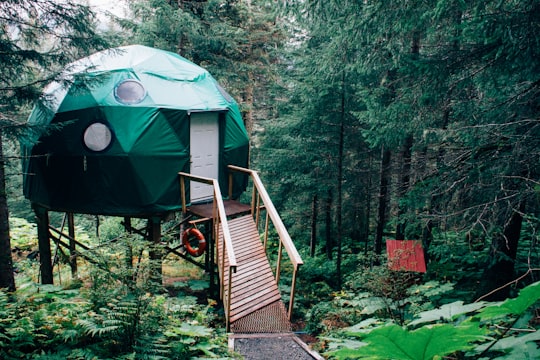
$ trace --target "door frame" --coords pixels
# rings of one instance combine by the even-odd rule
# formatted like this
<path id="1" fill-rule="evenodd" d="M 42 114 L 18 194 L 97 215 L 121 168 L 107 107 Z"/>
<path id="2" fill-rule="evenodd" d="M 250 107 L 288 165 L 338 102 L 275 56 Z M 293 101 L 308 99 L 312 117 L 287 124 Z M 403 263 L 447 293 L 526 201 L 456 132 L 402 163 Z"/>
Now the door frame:
<path id="1" fill-rule="evenodd" d="M 189 164 L 189 172 L 194 175 L 197 175 L 214 178 L 214 174 L 219 182 L 221 176 L 222 150 L 222 113 L 218 111 L 194 111 L 189 113 L 189 139 L 190 143 L 189 150 L 189 155 L 190 159 Z M 192 163 L 193 165 L 192 143 L 194 126 L 197 122 L 195 114 L 200 115 L 213 115 L 214 118 L 210 120 L 212 129 L 218 133 L 212 136 L 212 143 L 217 142 L 217 146 L 213 146 L 216 163 L 211 176 L 204 172 L 202 173 L 193 172 Z M 208 185 L 191 181 L 189 186 L 190 190 L 190 202 L 206 202 L 213 199 L 213 190 L 210 185 Z M 207 188 L 207 191 L 202 189 Z"/>

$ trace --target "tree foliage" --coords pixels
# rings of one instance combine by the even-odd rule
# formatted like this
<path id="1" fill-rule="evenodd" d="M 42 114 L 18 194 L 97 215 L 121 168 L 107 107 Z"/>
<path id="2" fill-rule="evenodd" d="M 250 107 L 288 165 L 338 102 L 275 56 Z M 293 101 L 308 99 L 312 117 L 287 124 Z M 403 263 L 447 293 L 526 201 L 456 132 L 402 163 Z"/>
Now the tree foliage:
<path id="1" fill-rule="evenodd" d="M 271 2 L 265 0 L 248 2 L 232 0 L 224 1 L 211 0 L 209 1 L 141 1 L 129 2 L 134 18 L 122 21 L 122 25 L 131 31 L 128 40 L 175 52 L 209 70 L 240 104 L 246 126 L 249 132 L 255 131 L 255 120 L 271 111 L 272 81 L 276 79 L 273 68 L 279 53 L 277 52 L 284 40 L 284 33 L 277 23 Z"/>
<path id="2" fill-rule="evenodd" d="M 345 347 L 330 354 L 337 359 L 363 358 L 378 359 L 434 359 L 458 353 L 467 358 L 480 358 L 491 350 L 490 357 L 504 358 L 505 353 L 514 356 L 517 348 L 522 350 L 521 356 L 537 357 L 538 352 L 534 347 L 518 346 L 538 340 L 538 333 L 508 333 L 511 327 L 521 318 L 529 319 L 531 307 L 540 299 L 539 283 L 535 283 L 523 289 L 517 298 L 494 304 L 488 303 L 467 304 L 453 303 L 418 315 L 422 321 L 414 321 L 404 327 L 393 324 L 360 323 L 345 331 L 346 336 L 351 336 L 361 340 L 357 348 Z M 500 322 L 507 331 L 501 333 L 495 332 L 493 325 Z"/>
<path id="3" fill-rule="evenodd" d="M 422 238 L 428 248 L 434 228 L 458 230 L 465 236 L 483 239 L 492 250 L 488 262 L 480 265 L 486 269 L 478 292 L 485 293 L 514 279 L 514 264 L 524 218 L 538 218 L 539 120 L 538 44 L 540 38 L 538 2 L 452 1 L 419 1 L 408 2 L 390 1 L 341 2 L 333 1 L 288 2 L 284 8 L 303 33 L 294 44 L 293 60 L 287 64 L 291 78 L 288 89 L 291 93 L 290 101 L 283 107 L 284 116 L 291 114 L 294 119 L 274 127 L 268 141 L 270 152 L 280 146 L 275 136 L 298 156 L 328 161 L 321 177 L 333 184 L 344 180 L 344 228 L 354 230 L 358 217 L 352 202 L 369 209 L 374 198 L 364 194 L 354 179 L 373 179 L 373 171 L 367 154 L 381 146 L 395 154 L 400 153 L 403 142 L 410 141 L 411 157 L 392 156 L 390 172 L 381 179 L 389 184 L 389 195 L 378 207 L 390 206 L 390 212 L 379 212 L 384 218 L 369 217 L 372 228 L 378 222 L 387 233 L 390 224 L 407 224 L 403 235 L 408 238 Z M 339 78 L 343 73 L 348 84 L 345 163 L 343 179 L 335 179 L 336 156 L 321 157 L 321 150 L 330 150 L 339 138 L 331 126 L 342 88 Z M 315 175 L 321 173 L 315 161 L 306 160 L 306 169 L 295 167 L 285 177 L 280 166 L 281 177 L 314 184 Z M 298 191 L 298 186 L 291 191 L 280 185 L 283 198 L 296 202 L 288 195 Z M 345 230 L 349 238 L 357 240 L 359 233 Z M 495 295 L 502 299 L 508 294 L 503 291 Z M 535 220 L 528 223 L 536 229 L 539 223 Z"/>
<path id="4" fill-rule="evenodd" d="M 66 64 L 94 50 L 103 48 L 107 42 L 95 31 L 94 16 L 89 7 L 68 2 L 24 0 L 18 1 L 4 1 L 0 3 L 0 105 L 0 145 L 3 145 L 2 137 L 8 135 L 19 135 L 22 128 L 21 123 L 27 113 L 28 105 L 39 96 L 44 85 L 53 80 L 63 81 L 61 71 Z M 6 189 L 5 160 L 2 146 L 0 146 L 0 287 L 15 290 L 9 236 L 9 216 Z"/>

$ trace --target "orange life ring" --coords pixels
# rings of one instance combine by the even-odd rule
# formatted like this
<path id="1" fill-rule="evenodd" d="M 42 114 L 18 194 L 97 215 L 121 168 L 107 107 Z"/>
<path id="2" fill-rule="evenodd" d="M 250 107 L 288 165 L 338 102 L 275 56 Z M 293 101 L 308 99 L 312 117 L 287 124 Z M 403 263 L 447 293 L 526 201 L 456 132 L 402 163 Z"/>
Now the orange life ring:
<path id="1" fill-rule="evenodd" d="M 192 256 L 196 257 L 201 256 L 204 252 L 206 248 L 206 241 L 203 234 L 199 230 L 195 228 L 187 228 L 183 233 L 182 238 L 182 242 L 188 253 Z M 190 236 L 194 236 L 198 241 L 198 247 L 195 248 L 191 246 L 190 241 Z"/>

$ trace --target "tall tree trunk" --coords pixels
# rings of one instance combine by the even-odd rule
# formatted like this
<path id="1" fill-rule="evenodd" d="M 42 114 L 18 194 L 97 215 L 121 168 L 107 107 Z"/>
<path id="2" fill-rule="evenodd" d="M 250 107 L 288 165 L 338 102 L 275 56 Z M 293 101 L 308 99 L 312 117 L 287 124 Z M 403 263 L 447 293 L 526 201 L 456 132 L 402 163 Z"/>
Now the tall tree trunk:
<path id="1" fill-rule="evenodd" d="M 327 194 L 325 214 L 325 223 L 326 251 L 327 259 L 331 261 L 333 256 L 332 252 L 333 244 L 332 233 L 331 228 L 332 230 L 332 220 L 331 216 L 332 204 L 332 191 L 333 190 L 329 189 Z"/>
<path id="2" fill-rule="evenodd" d="M 399 177 L 398 190 L 398 214 L 397 212 L 398 221 L 396 228 L 396 234 L 395 238 L 398 240 L 405 240 L 405 229 L 407 224 L 403 216 L 406 212 L 405 207 L 401 202 L 409 189 L 410 184 L 411 162 L 412 149 L 413 139 L 412 135 L 407 135 L 403 142 L 400 154 L 401 165 Z"/>
<path id="3" fill-rule="evenodd" d="M 253 113 L 254 103 L 254 87 L 255 77 L 252 69 L 248 70 L 248 80 L 246 84 L 244 84 L 244 92 L 243 97 L 244 103 L 243 109 L 244 107 L 243 115 L 244 125 L 249 136 L 251 136 L 253 130 L 254 124 L 254 117 Z M 252 7 L 251 0 L 245 1 L 248 12 L 247 20 L 247 28 L 249 32 L 253 27 L 253 18 L 254 16 Z M 253 45 L 250 38 L 246 51 L 247 51 L 246 58 L 251 59 L 253 56 Z"/>
<path id="4" fill-rule="evenodd" d="M 407 134 L 404 139 L 401 147 L 400 156 L 401 166 L 399 175 L 398 192 L 398 208 L 397 213 L 398 221 L 396 227 L 396 234 L 395 238 L 398 240 L 405 240 L 405 229 L 407 224 L 403 216 L 406 212 L 405 208 L 401 200 L 405 197 L 410 185 L 411 159 L 412 153 L 413 137 L 411 134 Z M 420 31 L 413 31 L 411 42 L 411 57 L 416 60 L 418 58 L 420 49 Z"/>
<path id="5" fill-rule="evenodd" d="M 369 240 L 370 227 L 371 211 L 371 190 L 372 182 L 371 171 L 373 160 L 373 155 L 371 151 L 369 152 L 368 171 L 368 182 L 366 192 L 365 191 L 366 197 L 365 220 L 363 237 L 364 235 L 365 243 L 364 254 L 368 254 Z"/>
<path id="6" fill-rule="evenodd" d="M 412 179 L 412 183 L 416 183 L 418 181 L 425 178 L 429 160 L 428 157 L 428 146 L 423 146 L 417 153 L 417 160 L 415 164 L 415 171 L 411 172 L 415 174 L 416 178 Z M 433 238 L 432 229 L 433 231 L 434 224 L 432 219 L 428 219 L 422 228 L 421 237 L 426 265 L 429 261 L 429 248 Z M 431 200 L 432 199 L 428 198 L 424 206 L 428 215 L 431 211 Z"/>
<path id="7" fill-rule="evenodd" d="M 245 110 L 243 111 L 243 115 L 244 125 L 249 136 L 251 136 L 253 130 L 254 122 L 253 110 L 254 88 L 254 84 L 253 86 L 254 78 L 251 71 L 249 75 L 249 80 L 247 84 L 245 84 L 243 98 L 244 106 Z"/>
<path id="8" fill-rule="evenodd" d="M 313 197 L 312 204 L 312 214 L 311 229 L 310 250 L 310 257 L 314 257 L 316 253 L 317 239 L 317 229 L 318 207 L 318 197 L 316 193 Z"/>
<path id="9" fill-rule="evenodd" d="M 5 170 L 5 163 L 3 151 L 3 142 L 2 133 L 0 129 L 0 288 L 6 289 L 11 292 L 14 291 L 16 286 L 14 277 L 10 238 L 9 219 L 9 213 L 7 201 Z"/>
<path id="10" fill-rule="evenodd" d="M 523 220 L 522 213 L 524 206 L 520 206 L 519 210 L 513 212 L 510 218 L 504 227 L 503 233 L 496 236 L 492 240 L 489 266 L 485 269 L 477 295 L 482 296 L 511 282 L 514 278 L 515 263 L 522 225 Z M 510 294 L 510 287 L 507 286 L 485 297 L 485 300 L 494 301 L 499 301 L 508 298 Z"/>
<path id="11" fill-rule="evenodd" d="M 382 245 L 383 233 L 386 220 L 387 200 L 389 177 L 391 152 L 383 146 L 381 148 L 381 160 L 380 171 L 379 188 L 378 209 L 377 228 L 374 242 L 375 262 L 376 266 L 380 264 L 379 256 L 382 252 Z"/>
<path id="12" fill-rule="evenodd" d="M 342 239 L 343 235 L 342 228 L 342 197 L 343 175 L 344 138 L 345 116 L 345 73 L 343 70 L 342 77 L 341 111 L 340 122 L 339 142 L 338 153 L 338 161 L 337 168 L 338 166 L 337 181 L 337 203 L 336 207 L 337 227 L 337 237 L 336 241 L 337 249 L 336 270 L 337 284 L 337 288 L 341 290 L 341 271 L 342 249 Z"/>

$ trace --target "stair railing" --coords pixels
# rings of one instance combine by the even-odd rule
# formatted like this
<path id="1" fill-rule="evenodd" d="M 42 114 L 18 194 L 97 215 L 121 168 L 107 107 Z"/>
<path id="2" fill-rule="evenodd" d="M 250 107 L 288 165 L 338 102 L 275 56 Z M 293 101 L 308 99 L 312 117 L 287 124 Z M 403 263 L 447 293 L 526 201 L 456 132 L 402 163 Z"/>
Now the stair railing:
<path id="1" fill-rule="evenodd" d="M 226 318 L 226 327 L 228 332 L 230 328 L 231 294 L 232 284 L 232 274 L 236 273 L 237 263 L 233 248 L 232 242 L 221 191 L 217 180 L 193 175 L 187 173 L 179 172 L 182 204 L 182 212 L 185 214 L 187 210 L 186 199 L 186 190 L 185 181 L 188 180 L 199 182 L 213 186 L 213 240 L 218 244 L 218 248 L 222 255 L 216 254 L 216 263 L 219 269 L 220 283 L 220 297 L 223 302 Z M 220 240 L 220 225 L 223 235 Z M 226 273 L 229 274 L 228 279 L 224 278 Z M 225 266 L 227 256 L 228 263 L 228 267 Z M 227 280 L 227 288 L 225 285 Z"/>
<path id="2" fill-rule="evenodd" d="M 229 198 L 232 198 L 233 172 L 245 173 L 249 175 L 253 184 L 253 188 L 251 204 L 251 212 L 255 219 L 256 223 L 258 227 L 262 208 L 266 210 L 266 215 L 264 227 L 264 247 L 266 252 L 270 219 L 279 237 L 278 256 L 275 273 L 275 280 L 279 285 L 283 247 L 286 250 L 293 267 L 293 272 L 289 304 L 288 309 L 288 317 L 291 321 L 298 270 L 303 262 L 288 232 L 272 202 L 257 172 L 253 170 L 231 165 L 229 165 Z"/>

